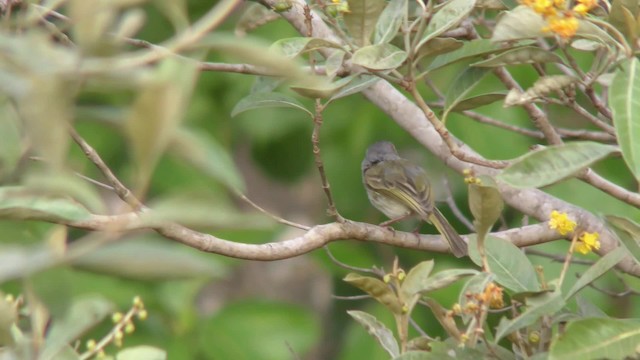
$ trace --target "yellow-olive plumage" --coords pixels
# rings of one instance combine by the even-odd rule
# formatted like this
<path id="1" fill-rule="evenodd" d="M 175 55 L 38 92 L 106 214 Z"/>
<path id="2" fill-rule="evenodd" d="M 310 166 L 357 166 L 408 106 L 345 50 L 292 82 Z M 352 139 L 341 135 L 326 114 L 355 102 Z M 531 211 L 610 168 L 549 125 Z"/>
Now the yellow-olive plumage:
<path id="1" fill-rule="evenodd" d="M 424 169 L 399 156 L 393 144 L 389 142 L 383 141 L 370 146 L 362 163 L 363 180 L 369 199 L 374 206 L 392 220 L 401 219 L 411 216 L 415 216 L 434 225 L 440 233 L 449 243 L 452 253 L 457 257 L 461 257 L 467 254 L 467 245 L 464 241 L 435 206 L 432 196 L 430 183 Z"/>

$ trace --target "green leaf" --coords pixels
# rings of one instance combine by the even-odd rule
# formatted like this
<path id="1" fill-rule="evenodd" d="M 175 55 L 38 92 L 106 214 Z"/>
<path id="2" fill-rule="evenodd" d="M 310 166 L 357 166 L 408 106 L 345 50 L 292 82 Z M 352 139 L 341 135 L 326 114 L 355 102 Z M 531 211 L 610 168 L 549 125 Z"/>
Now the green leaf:
<path id="1" fill-rule="evenodd" d="M 441 68 L 459 61 L 483 55 L 486 55 L 500 51 L 505 51 L 497 45 L 486 39 L 479 39 L 466 42 L 460 49 L 438 56 L 427 68 L 428 72 Z"/>
<path id="2" fill-rule="evenodd" d="M 473 9 L 475 5 L 475 0 L 450 0 L 436 12 L 431 19 L 425 31 L 424 35 L 416 47 L 420 48 L 425 43 L 458 25 Z"/>
<path id="3" fill-rule="evenodd" d="M 535 270 L 532 264 L 523 252 L 509 241 L 492 236 L 487 236 L 485 240 L 485 250 L 487 257 L 488 264 L 498 283 L 516 293 L 523 292 L 534 292 L 540 290 Z M 476 236 L 469 236 L 469 254 L 472 261 L 482 267 L 482 262 L 477 249 Z"/>
<path id="4" fill-rule="evenodd" d="M 245 359 L 278 360 L 291 358 L 291 354 L 307 354 L 320 340 L 321 335 L 320 318 L 307 309 L 290 303 L 251 300 L 232 302 L 216 312 L 212 317 L 199 320 L 205 325 L 195 332 L 198 336 L 198 348 L 200 353 L 204 354 L 204 359 Z"/>
<path id="5" fill-rule="evenodd" d="M 495 342 L 497 342 L 507 335 L 525 327 L 535 323 L 544 315 L 551 315 L 562 309 L 566 304 L 558 292 L 554 292 L 552 293 L 544 293 L 535 298 L 529 298 L 531 299 L 535 299 L 535 304 L 527 307 L 526 311 L 512 319 L 502 318 L 496 331 L 495 338 Z"/>
<path id="6" fill-rule="evenodd" d="M 504 52 L 488 59 L 471 64 L 470 66 L 481 67 L 495 67 L 512 65 L 527 64 L 544 63 L 548 62 L 563 63 L 563 60 L 558 55 L 538 47 L 528 46 L 518 48 Z"/>
<path id="7" fill-rule="evenodd" d="M 408 8 L 408 0 L 390 0 L 377 21 L 374 33 L 374 44 L 380 44 L 387 43 L 393 40 L 397 34 L 403 21 Z"/>
<path id="8" fill-rule="evenodd" d="M 116 360 L 163 360 L 167 359 L 166 351 L 162 350 L 162 349 L 146 345 L 138 345 L 140 346 L 129 347 L 118 352 L 116 356 Z"/>
<path id="9" fill-rule="evenodd" d="M 640 225 L 629 219 L 623 217 L 619 217 L 611 215 L 606 215 L 605 218 L 610 227 L 614 230 L 621 242 L 635 260 L 640 264 Z"/>
<path id="10" fill-rule="evenodd" d="M 244 192 L 246 188 L 244 181 L 233 160 L 227 150 L 214 138 L 201 131 L 198 132 L 182 127 L 174 134 L 170 147 L 170 151 L 184 161 L 190 164 L 209 176 L 234 190 Z"/>
<path id="11" fill-rule="evenodd" d="M 343 51 L 335 51 L 325 60 L 325 67 L 326 75 L 332 78 L 336 75 L 343 65 L 344 59 L 347 53 Z"/>
<path id="12" fill-rule="evenodd" d="M 413 297 L 420 292 L 423 284 L 429 277 L 433 268 L 434 264 L 434 260 L 429 260 L 421 262 L 412 268 L 408 273 L 402 283 L 401 290 L 403 292 L 405 299 L 409 299 Z"/>
<path id="13" fill-rule="evenodd" d="M 280 107 L 287 108 L 291 108 L 304 111 L 311 117 L 314 115 L 308 110 L 296 99 L 290 96 L 281 93 L 269 92 L 257 92 L 249 95 L 240 100 L 233 109 L 230 116 L 234 117 L 246 111 L 257 109 Z"/>
<path id="14" fill-rule="evenodd" d="M 350 76 L 333 81 L 327 77 L 316 77 L 303 83 L 295 83 L 290 86 L 291 89 L 301 95 L 312 99 L 323 98 L 327 98 L 332 96 L 348 85 L 355 76 L 354 74 Z"/>
<path id="15" fill-rule="evenodd" d="M 445 98 L 444 112 L 442 116 L 442 122 L 446 121 L 447 116 L 451 109 L 466 97 L 482 80 L 489 71 L 487 69 L 479 68 L 469 67 L 460 73 L 450 86 Z"/>
<path id="16" fill-rule="evenodd" d="M 330 48 L 343 49 L 342 46 L 334 42 L 327 40 L 318 38 L 306 37 L 295 37 L 291 38 L 286 38 L 278 40 L 271 46 L 270 51 L 274 51 L 285 56 L 292 58 L 296 57 L 304 53 L 326 48 Z"/>
<path id="17" fill-rule="evenodd" d="M 425 57 L 435 57 L 439 55 L 444 54 L 450 53 L 461 48 L 468 42 L 464 42 L 453 38 L 434 38 L 429 41 L 419 48 L 418 53 L 416 57 L 416 61 Z"/>
<path id="18" fill-rule="evenodd" d="M 550 36 L 554 33 L 542 31 L 547 25 L 545 20 L 538 14 L 529 7 L 524 5 L 520 5 L 510 11 L 505 12 L 499 19 L 494 29 L 491 41 L 495 42 L 516 40 L 541 37 Z"/>
<path id="19" fill-rule="evenodd" d="M 612 85 L 609 88 L 609 96 L 613 119 L 617 137 L 625 162 L 635 177 L 637 181 L 640 181 L 640 61 L 634 57 L 626 62 L 622 68 L 618 68 L 614 77 Z"/>
<path id="20" fill-rule="evenodd" d="M 377 83 L 380 79 L 379 77 L 372 75 L 361 74 L 351 80 L 347 85 L 342 88 L 330 98 L 330 101 L 333 101 L 343 97 L 358 93 Z"/>
<path id="21" fill-rule="evenodd" d="M 366 329 L 368 333 L 374 337 L 375 339 L 384 349 L 390 356 L 394 357 L 399 355 L 400 351 L 398 344 L 393 335 L 393 332 L 386 327 L 383 323 L 379 321 L 373 316 L 364 312 L 355 310 L 351 310 L 346 312 Z"/>
<path id="22" fill-rule="evenodd" d="M 74 301 L 68 311 L 65 317 L 56 321 L 54 320 L 47 334 L 44 349 L 39 359 L 47 360 L 51 359 L 68 344 L 78 339 L 87 331 L 96 325 L 113 312 L 113 304 L 104 298 L 99 296 L 85 296 Z"/>
<path id="23" fill-rule="evenodd" d="M 448 112 L 461 112 L 473 109 L 499 101 L 504 100 L 506 93 L 504 92 L 496 92 L 492 93 L 488 93 L 470 97 L 462 99 L 450 108 Z"/>
<path id="24" fill-rule="evenodd" d="M 0 188 L 0 217 L 4 218 L 25 220 L 33 218 L 45 218 L 54 221 L 70 221 L 87 219 L 91 216 L 87 209 L 78 203 L 67 198 L 56 198 L 38 194 L 27 188 L 14 186 Z"/>
<path id="25" fill-rule="evenodd" d="M 637 346 L 640 342 L 640 319 L 632 319 L 592 318 L 573 321 L 567 327 L 564 333 L 552 341 L 549 360 L 567 360 L 614 359 L 633 358 L 637 353 Z"/>
<path id="26" fill-rule="evenodd" d="M 393 45 L 389 44 L 380 44 L 376 45 L 366 46 L 359 49 L 353 54 L 352 61 L 355 64 L 373 70 L 383 70 L 394 69 L 402 65 L 407 57 L 407 53 Z"/>
<path id="27" fill-rule="evenodd" d="M 504 207 L 504 202 L 500 193 L 498 190 L 494 180 L 486 176 L 480 176 L 480 183 L 473 183 L 469 185 L 469 207 L 475 220 L 474 225 L 479 238 L 483 238 L 491 229 L 494 224 L 499 218 Z"/>
<path id="28" fill-rule="evenodd" d="M 75 267 L 99 273 L 112 275 L 142 281 L 157 280 L 188 279 L 202 277 L 223 277 L 228 269 L 216 258 L 174 242 L 170 242 L 157 238 L 148 239 L 142 238 L 132 238 L 102 247 L 98 250 L 84 255 L 73 260 L 72 263 Z"/>
<path id="29" fill-rule="evenodd" d="M 565 296 L 565 302 L 583 288 L 597 279 L 618 264 L 626 255 L 625 249 L 621 247 L 617 247 L 616 249 L 610 252 L 601 258 L 585 272 L 584 272 Z"/>
<path id="30" fill-rule="evenodd" d="M 573 142 L 558 146 L 552 146 L 525 155 L 517 159 L 497 176 L 498 179 L 516 188 L 532 188 L 546 186 L 571 176 L 594 163 L 617 151 L 617 147 L 593 142 L 585 141 L 581 142 Z"/>
<path id="31" fill-rule="evenodd" d="M 476 270 L 472 269 L 451 269 L 441 271 L 427 278 L 420 286 L 419 292 L 422 294 L 437 290 L 442 289 L 463 278 L 463 277 L 472 276 L 480 273 Z"/>
<path id="32" fill-rule="evenodd" d="M 169 57 L 161 62 L 159 66 L 155 69 L 151 79 L 139 92 L 125 125 L 126 130 L 138 170 L 136 174 L 135 189 L 142 190 L 146 188 L 157 162 L 172 139 L 176 130 L 184 117 L 198 74 L 197 62 L 173 57 Z"/>
<path id="33" fill-rule="evenodd" d="M 578 309 L 578 313 L 581 318 L 589 318 L 593 317 L 608 318 L 609 316 L 603 311 L 591 302 L 586 297 L 581 294 L 576 294 L 576 302 Z"/>
<path id="34" fill-rule="evenodd" d="M 70 198 L 78 202 L 94 213 L 105 213 L 106 209 L 101 197 L 95 185 L 73 173 L 63 171 L 59 171 L 55 173 L 40 171 L 36 170 L 27 174 L 23 180 L 23 184 L 35 194 L 41 194 L 54 197 L 65 198 Z"/>
<path id="35" fill-rule="evenodd" d="M 399 314 L 403 313 L 403 305 L 399 300 L 396 294 L 392 291 L 390 287 L 382 281 L 376 278 L 363 276 L 355 273 L 350 273 L 342 280 L 366 292 L 379 302 L 387 307 L 393 314 Z"/>
<path id="36" fill-rule="evenodd" d="M 365 46 L 370 44 L 371 35 L 375 28 L 378 21 L 378 18 L 384 9 L 386 4 L 384 0 L 351 0 L 349 3 L 350 12 L 343 14 L 344 22 L 350 35 L 358 46 Z"/>

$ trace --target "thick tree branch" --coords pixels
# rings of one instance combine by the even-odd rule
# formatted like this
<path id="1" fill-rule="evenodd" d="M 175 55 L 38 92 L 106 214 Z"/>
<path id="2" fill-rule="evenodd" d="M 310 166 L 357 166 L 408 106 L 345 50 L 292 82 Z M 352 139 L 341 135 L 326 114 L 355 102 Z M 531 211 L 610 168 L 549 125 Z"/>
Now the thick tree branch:
<path id="1" fill-rule="evenodd" d="M 158 225 L 148 220 L 152 210 L 147 214 L 142 216 L 134 212 L 117 215 L 92 215 L 85 220 L 67 221 L 35 212 L 31 214 L 21 213 L 19 218 L 65 224 L 72 227 L 93 231 L 120 232 L 146 229 L 155 231 L 164 236 L 189 246 L 203 251 L 240 259 L 266 261 L 280 260 L 299 256 L 320 248 L 331 242 L 348 240 L 369 241 L 394 246 L 432 252 L 449 253 L 448 243 L 439 235 L 419 235 L 419 239 L 414 233 L 390 230 L 376 225 L 351 221 L 329 223 L 312 227 L 301 236 L 282 241 L 262 244 L 246 244 L 219 238 L 212 235 L 195 231 L 174 223 Z M 556 240 L 562 238 L 554 231 L 549 229 L 546 223 L 542 223 L 493 233 L 492 235 L 511 241 L 516 247 L 531 246 Z M 5 218 L 9 218 L 12 214 L 6 214 Z"/>

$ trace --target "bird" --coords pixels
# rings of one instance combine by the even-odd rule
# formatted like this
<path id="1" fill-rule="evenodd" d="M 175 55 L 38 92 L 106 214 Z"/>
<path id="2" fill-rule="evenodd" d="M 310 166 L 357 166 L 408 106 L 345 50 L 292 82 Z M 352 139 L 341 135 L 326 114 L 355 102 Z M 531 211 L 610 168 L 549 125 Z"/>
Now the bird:
<path id="1" fill-rule="evenodd" d="M 454 229 L 434 204 L 430 183 L 426 171 L 421 167 L 401 157 L 392 143 L 387 141 L 380 141 L 369 146 L 361 165 L 363 181 L 370 202 L 391 220 L 381 223 L 380 226 L 387 226 L 398 221 L 414 216 L 435 226 L 438 231 L 448 242 L 452 253 L 457 257 L 462 257 L 468 254 L 467 244 Z"/>

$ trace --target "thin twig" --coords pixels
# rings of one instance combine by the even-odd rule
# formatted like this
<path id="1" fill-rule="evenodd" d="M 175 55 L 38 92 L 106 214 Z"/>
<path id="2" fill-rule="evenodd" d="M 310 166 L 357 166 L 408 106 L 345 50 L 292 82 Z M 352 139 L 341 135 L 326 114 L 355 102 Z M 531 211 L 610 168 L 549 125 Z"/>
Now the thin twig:
<path id="1" fill-rule="evenodd" d="M 554 262 L 562 262 L 566 261 L 566 255 L 552 254 L 538 250 L 529 248 L 524 249 L 525 254 L 548 258 Z M 576 264 L 590 266 L 595 263 L 592 261 L 573 258 L 570 260 L 572 264 Z"/>
<path id="2" fill-rule="evenodd" d="M 372 297 L 369 295 L 362 295 L 346 296 L 332 295 L 330 296 L 334 299 L 341 300 L 362 300 L 367 299 Z"/>
<path id="3" fill-rule="evenodd" d="M 77 133 L 75 129 L 71 128 L 69 129 L 72 138 L 79 146 L 87 157 L 102 173 L 113 188 L 116 194 L 136 212 L 143 210 L 144 206 L 124 184 L 116 177 L 108 166 L 104 162 L 94 149 Z"/>
<path id="4" fill-rule="evenodd" d="M 418 91 L 415 82 L 412 81 L 409 86 L 409 90 L 417 105 L 422 111 L 433 127 L 438 133 L 453 155 L 460 160 L 471 163 L 497 169 L 503 168 L 507 166 L 509 162 L 503 161 L 494 161 L 485 159 L 460 150 L 459 146 L 457 145 L 449 132 L 444 125 L 426 103 Z"/>
<path id="5" fill-rule="evenodd" d="M 455 217 L 460 221 L 466 226 L 468 230 L 472 231 L 476 230 L 472 223 L 462 212 L 458 207 L 453 196 L 452 190 L 447 177 L 444 177 L 443 180 L 444 187 L 447 193 L 447 197 L 446 201 L 449 207 L 452 211 Z"/>
<path id="6" fill-rule="evenodd" d="M 571 261 L 570 261 L 574 251 L 575 247 L 576 244 L 578 240 L 578 236 L 577 233 L 574 233 L 569 250 L 566 255 L 565 259 L 558 284 L 559 289 L 562 285 L 567 272 Z"/>
<path id="7" fill-rule="evenodd" d="M 348 270 L 357 272 L 362 273 L 369 273 L 380 277 L 384 276 L 384 272 L 380 271 L 376 269 L 371 269 L 352 266 L 342 262 L 337 259 L 330 250 L 326 244 L 323 248 L 329 257 L 332 262 L 338 266 Z"/>
<path id="8" fill-rule="evenodd" d="M 303 230 L 308 231 L 311 227 L 290 221 L 271 213 L 258 205 L 251 200 L 245 195 L 240 193 L 236 193 L 236 197 L 237 196 L 244 201 L 257 210 L 270 217 L 279 223 L 293 227 Z"/>

